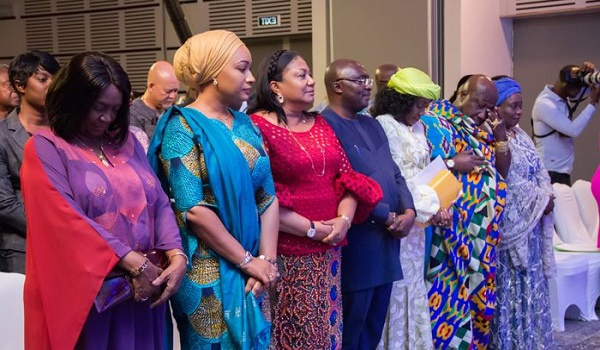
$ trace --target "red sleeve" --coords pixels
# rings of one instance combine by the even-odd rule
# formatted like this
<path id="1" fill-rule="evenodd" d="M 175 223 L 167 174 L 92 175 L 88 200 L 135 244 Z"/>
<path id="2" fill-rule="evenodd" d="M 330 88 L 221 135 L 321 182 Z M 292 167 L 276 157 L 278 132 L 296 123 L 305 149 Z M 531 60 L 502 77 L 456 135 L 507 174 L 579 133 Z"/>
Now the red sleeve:
<path id="1" fill-rule="evenodd" d="M 341 158 L 339 173 L 335 183 L 335 189 L 338 201 L 339 202 L 348 190 L 357 198 L 358 204 L 353 220 L 354 223 L 360 223 L 366 220 L 370 214 L 379 202 L 383 198 L 383 194 L 381 188 L 377 182 L 370 178 L 353 170 L 344 149 L 332 130 L 331 131 L 334 137 L 334 142 Z"/>
<path id="2" fill-rule="evenodd" d="M 335 188 L 338 201 L 348 192 L 350 192 L 354 195 L 358 202 L 357 208 L 353 220 L 354 223 L 360 223 L 366 220 L 376 206 L 383 197 L 383 194 L 381 188 L 377 182 L 370 178 L 364 175 L 354 171 L 343 173 L 336 179 Z"/>
<path id="3" fill-rule="evenodd" d="M 46 168 L 37 154 L 35 136 L 26 143 L 21 171 L 22 190 L 27 216 L 26 278 L 24 290 L 25 324 L 25 348 L 30 349 L 72 349 L 75 345 L 97 293 L 105 277 L 119 259 L 113 250 L 85 217 L 74 209 L 69 198 L 65 198 L 48 176 Z"/>

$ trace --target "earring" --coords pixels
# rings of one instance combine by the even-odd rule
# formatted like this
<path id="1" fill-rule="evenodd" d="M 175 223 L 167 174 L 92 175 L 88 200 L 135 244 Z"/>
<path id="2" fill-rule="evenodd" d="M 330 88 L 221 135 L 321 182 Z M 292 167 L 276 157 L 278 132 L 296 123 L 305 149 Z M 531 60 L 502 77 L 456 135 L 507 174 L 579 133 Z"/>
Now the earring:
<path id="1" fill-rule="evenodd" d="M 282 93 L 276 93 L 276 97 L 279 103 L 282 104 L 284 103 L 284 97 L 280 94 Z"/>
<path id="2" fill-rule="evenodd" d="M 218 81 L 214 78 L 213 79 L 213 85 L 216 86 L 218 85 Z"/>

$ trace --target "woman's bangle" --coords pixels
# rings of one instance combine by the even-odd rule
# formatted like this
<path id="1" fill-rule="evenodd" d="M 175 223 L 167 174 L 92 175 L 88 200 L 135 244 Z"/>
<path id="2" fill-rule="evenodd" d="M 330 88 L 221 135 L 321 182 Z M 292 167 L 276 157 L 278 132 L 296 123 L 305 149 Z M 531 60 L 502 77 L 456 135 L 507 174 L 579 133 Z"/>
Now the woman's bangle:
<path id="1" fill-rule="evenodd" d="M 349 217 L 343 214 L 339 216 L 346 222 L 346 223 L 348 227 L 348 229 L 350 229 L 352 225 L 352 223 Z"/>
<path id="2" fill-rule="evenodd" d="M 276 259 L 271 258 L 265 255 L 262 255 L 262 254 L 257 257 L 260 259 L 266 261 L 272 264 L 273 265 L 277 266 L 277 262 Z"/>
<path id="3" fill-rule="evenodd" d="M 186 267 L 189 263 L 189 260 L 187 256 L 184 252 L 180 251 L 176 251 L 170 255 L 168 259 L 170 264 L 172 258 L 175 256 L 179 255 L 184 257 L 186 261 Z"/>
<path id="4" fill-rule="evenodd" d="M 246 265 L 251 262 L 252 259 L 254 258 L 252 254 L 248 251 L 246 251 L 243 260 L 236 265 L 237 267 L 241 269 L 242 268 Z"/>
<path id="5" fill-rule="evenodd" d="M 149 262 L 149 260 L 148 258 L 144 258 L 144 259 L 140 266 L 136 269 L 129 272 L 130 276 L 135 277 L 139 276 L 148 266 Z"/>
<path id="6" fill-rule="evenodd" d="M 508 149 L 509 149 L 508 142 L 509 141 L 496 141 L 495 144 L 495 148 L 496 152 L 503 153 L 503 154 L 507 153 Z"/>

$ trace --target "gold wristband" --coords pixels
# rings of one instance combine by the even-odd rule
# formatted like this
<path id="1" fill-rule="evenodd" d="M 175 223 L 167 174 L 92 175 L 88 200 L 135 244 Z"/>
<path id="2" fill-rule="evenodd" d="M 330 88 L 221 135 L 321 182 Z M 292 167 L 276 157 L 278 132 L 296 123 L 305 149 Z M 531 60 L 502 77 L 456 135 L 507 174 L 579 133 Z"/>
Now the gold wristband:
<path id="1" fill-rule="evenodd" d="M 508 149 L 509 149 L 508 142 L 509 141 L 496 141 L 494 144 L 496 152 L 503 153 L 503 154 L 507 153 Z"/>
<path id="2" fill-rule="evenodd" d="M 185 257 L 186 261 L 186 267 L 189 263 L 189 260 L 187 256 L 184 252 L 180 251 L 175 251 L 177 252 L 172 253 L 168 258 L 170 264 L 171 259 L 175 256 L 179 255 Z"/>

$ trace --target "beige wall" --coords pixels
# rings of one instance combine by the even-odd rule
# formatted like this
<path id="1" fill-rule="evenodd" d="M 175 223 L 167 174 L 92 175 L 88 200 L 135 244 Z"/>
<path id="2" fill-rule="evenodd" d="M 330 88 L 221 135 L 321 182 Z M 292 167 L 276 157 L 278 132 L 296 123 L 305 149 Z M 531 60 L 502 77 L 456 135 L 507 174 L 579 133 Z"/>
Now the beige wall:
<path id="1" fill-rule="evenodd" d="M 522 84 L 524 103 L 524 113 L 520 125 L 530 133 L 530 124 L 531 110 L 536 97 L 546 84 L 553 84 L 558 76 L 558 71 L 566 64 L 580 64 L 585 60 L 591 60 L 600 70 L 600 45 L 598 45 L 598 36 L 600 32 L 600 14 L 596 13 L 583 14 L 544 18 L 519 19 L 514 21 L 514 77 Z M 598 151 L 598 133 L 600 129 L 600 118 L 598 111 L 588 126 L 575 142 L 576 150 L 576 157 L 573 174 L 574 179 L 584 179 L 589 180 L 600 162 L 600 155 Z"/>
<path id="2" fill-rule="evenodd" d="M 454 90 L 459 79 L 464 75 L 468 74 L 481 73 L 491 76 L 503 74 L 512 75 L 512 19 L 500 19 L 500 2 L 496 0 L 454 0 L 451 7 L 448 1 L 445 6 L 444 21 L 445 39 L 444 54 L 444 97 L 449 97 Z"/>
<path id="3" fill-rule="evenodd" d="M 394 63 L 404 67 L 410 66 L 429 71 L 429 42 L 428 1 L 400 0 L 313 0 L 313 41 L 316 45 L 313 57 L 313 70 L 318 85 L 315 100 L 319 101 L 326 95 L 322 85 L 324 69 L 330 61 L 341 58 L 351 58 L 362 62 L 372 77 L 378 65 L 385 63 Z M 325 21 L 325 25 L 314 22 Z"/>

